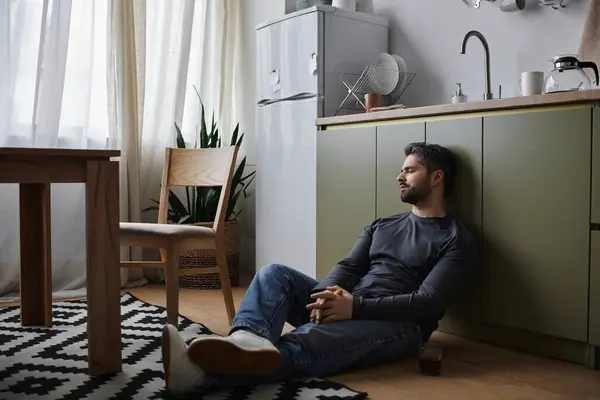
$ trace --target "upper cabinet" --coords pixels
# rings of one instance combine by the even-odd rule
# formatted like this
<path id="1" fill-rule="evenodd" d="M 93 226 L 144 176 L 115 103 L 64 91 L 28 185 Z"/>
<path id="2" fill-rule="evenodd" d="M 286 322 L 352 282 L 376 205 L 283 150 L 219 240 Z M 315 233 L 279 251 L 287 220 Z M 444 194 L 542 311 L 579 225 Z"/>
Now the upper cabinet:
<path id="1" fill-rule="evenodd" d="M 447 202 L 448 209 L 464 223 L 476 239 L 481 243 L 482 187 L 482 117 L 474 117 L 468 118 L 461 117 L 452 119 L 438 120 L 426 123 L 426 141 L 444 146 L 453 152 L 457 158 L 457 169 L 454 189 Z M 471 319 L 476 319 L 480 317 L 481 309 L 481 283 L 479 280 L 470 294 L 464 297 L 461 303 L 449 310 L 447 316 L 451 317 L 457 315 Z"/>
<path id="2" fill-rule="evenodd" d="M 412 205 L 401 202 L 400 195 L 399 184 L 396 178 L 399 176 L 405 158 L 404 149 L 407 144 L 414 142 L 421 142 L 425 141 L 425 122 L 402 122 L 391 125 L 383 125 L 377 127 L 377 172 L 376 176 L 377 188 L 377 204 L 376 213 L 377 217 L 385 217 L 404 212 L 411 211 Z"/>
<path id="3" fill-rule="evenodd" d="M 319 132 L 317 136 L 317 207 L 316 211 L 317 253 L 317 268 L 316 275 L 319 280 L 325 277 L 336 263 L 346 256 L 356 242 L 364 227 L 375 219 L 375 178 L 376 170 L 375 127 L 368 127 L 335 129 Z"/>
<path id="4" fill-rule="evenodd" d="M 588 106 L 520 112 L 485 117 L 483 141 L 483 227 L 485 254 L 485 267 L 483 279 L 484 319 L 495 324 L 581 341 L 587 341 L 590 201 L 590 154 L 592 109 Z"/>

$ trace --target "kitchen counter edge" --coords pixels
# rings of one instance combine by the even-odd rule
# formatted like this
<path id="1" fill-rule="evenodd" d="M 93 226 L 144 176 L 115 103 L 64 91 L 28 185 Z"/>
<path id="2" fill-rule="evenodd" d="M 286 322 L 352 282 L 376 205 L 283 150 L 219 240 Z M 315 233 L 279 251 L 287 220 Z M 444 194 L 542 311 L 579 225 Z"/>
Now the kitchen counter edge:
<path id="1" fill-rule="evenodd" d="M 567 92 L 529 96 L 522 96 L 503 99 L 475 101 L 455 104 L 444 104 L 411 108 L 381 111 L 320 118 L 316 119 L 316 125 L 323 128 L 330 126 L 361 123 L 373 123 L 383 121 L 406 119 L 420 117 L 428 117 L 479 112 L 490 111 L 497 111 L 545 106 L 555 106 L 589 102 L 600 100 L 600 89 L 594 89 L 572 92 Z"/>

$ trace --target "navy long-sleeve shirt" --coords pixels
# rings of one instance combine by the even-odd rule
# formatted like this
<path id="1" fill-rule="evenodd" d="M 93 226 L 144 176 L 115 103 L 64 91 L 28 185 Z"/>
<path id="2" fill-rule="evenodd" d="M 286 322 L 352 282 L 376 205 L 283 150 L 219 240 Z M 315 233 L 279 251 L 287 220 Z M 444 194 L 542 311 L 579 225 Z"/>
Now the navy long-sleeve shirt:
<path id="1" fill-rule="evenodd" d="M 449 213 L 444 217 L 424 218 L 409 212 L 378 219 L 366 226 L 348 256 L 335 265 L 329 274 L 314 288 L 313 292 L 325 290 L 327 286 L 338 285 L 354 295 L 353 319 L 404 320 L 419 323 L 427 337 L 438 328 L 437 322 L 443 317 L 446 308 L 462 295 L 466 294 L 478 276 L 480 264 L 478 244 L 465 226 Z"/>

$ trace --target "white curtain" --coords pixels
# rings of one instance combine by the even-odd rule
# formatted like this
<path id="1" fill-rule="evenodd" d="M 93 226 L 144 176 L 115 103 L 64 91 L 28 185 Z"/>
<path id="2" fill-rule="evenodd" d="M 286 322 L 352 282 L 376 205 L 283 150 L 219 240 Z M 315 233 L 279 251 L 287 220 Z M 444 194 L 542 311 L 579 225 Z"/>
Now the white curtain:
<path id="1" fill-rule="evenodd" d="M 106 76 L 106 1 L 38 1 L 1 0 L 0 8 L 0 146 L 23 147 L 105 148 L 108 136 Z M 83 184 L 53 184 L 51 200 L 53 285 L 59 295 L 67 292 L 77 296 L 85 283 L 85 217 Z M 19 290 L 19 271 L 18 185 L 0 185 L 0 294 L 13 294 Z"/>
<path id="2" fill-rule="evenodd" d="M 181 125 L 186 142 L 194 143 L 200 106 L 193 86 L 200 92 L 208 113 L 214 112 L 226 143 L 236 122 L 237 98 L 234 86 L 239 40 L 239 0 L 0 0 L 0 146 L 83 148 L 118 148 L 122 150 L 121 169 L 121 219 L 156 221 L 154 213 L 141 214 L 139 210 L 150 205 L 149 198 L 158 196 L 165 147 L 175 144 L 174 121 Z M 53 184 L 52 189 L 52 251 L 53 297 L 78 296 L 85 293 L 85 229 L 83 184 Z M 9 300 L 19 295 L 18 189 L 16 185 L 0 185 L 0 296 Z M 121 283 L 129 285 L 143 284 L 148 276 L 139 271 L 123 270 Z M 122 257 L 137 258 L 140 254 L 123 252 Z"/>
<path id="3" fill-rule="evenodd" d="M 128 156 L 129 180 L 138 182 L 139 190 L 136 194 L 142 209 L 155 205 L 149 198 L 159 198 L 160 180 L 163 166 L 165 146 L 175 146 L 175 122 L 181 127 L 184 138 L 189 146 L 194 144 L 201 110 L 197 90 L 209 116 L 214 112 L 224 142 L 228 143 L 237 120 L 238 98 L 234 85 L 234 66 L 239 60 L 239 0 L 177 0 L 173 1 L 153 0 L 134 0 L 128 4 L 115 3 L 115 20 L 121 18 L 123 32 L 116 36 L 115 48 L 124 49 L 120 59 L 129 59 L 129 79 L 136 82 L 135 99 L 128 97 L 131 107 L 138 107 L 138 121 L 139 135 L 135 143 L 129 142 L 137 152 L 124 148 L 130 155 L 139 154 L 139 160 L 137 164 Z M 154 280 L 163 278 L 160 270 L 128 270 L 128 285 L 144 283 L 147 278 Z M 139 209 L 129 215 L 129 220 L 155 222 L 157 217 L 155 212 L 139 213 Z M 157 257 L 155 250 L 146 253 L 145 258 Z M 140 253 L 131 253 L 131 259 L 140 259 Z M 131 90 L 120 90 L 131 95 Z M 119 43 L 120 39 L 128 43 Z"/>
<path id="4" fill-rule="evenodd" d="M 229 140 L 236 122 L 236 107 L 233 86 L 233 68 L 237 45 L 235 31 L 239 24 L 239 0 L 183 0 L 177 1 L 147 0 L 146 11 L 145 78 L 143 82 L 145 92 L 144 97 L 141 149 L 142 158 L 141 167 L 143 171 L 154 170 L 141 178 L 141 202 L 149 206 L 148 197 L 157 195 L 159 191 L 159 181 L 165 146 L 175 146 L 175 121 L 181 127 L 184 138 L 191 146 L 195 142 L 196 132 L 201 110 L 196 87 L 205 106 L 208 120 L 214 113 L 225 141 Z"/>

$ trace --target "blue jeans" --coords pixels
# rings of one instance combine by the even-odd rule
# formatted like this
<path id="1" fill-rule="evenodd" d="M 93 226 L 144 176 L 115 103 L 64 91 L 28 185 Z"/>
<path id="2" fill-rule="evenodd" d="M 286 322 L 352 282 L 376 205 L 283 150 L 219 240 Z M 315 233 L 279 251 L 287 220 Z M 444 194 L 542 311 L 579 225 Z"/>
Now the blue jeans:
<path id="1" fill-rule="evenodd" d="M 264 267 L 257 272 L 240 305 L 232 325 L 232 331 L 241 328 L 249 329 L 256 333 L 269 339 L 282 354 L 282 363 L 278 371 L 263 375 L 207 375 L 203 387 L 213 389 L 228 388 L 263 383 L 271 383 L 299 377 L 323 377 L 349 369 L 399 361 L 417 353 L 422 340 L 421 328 L 415 323 L 365 320 L 350 320 L 319 324 L 310 322 L 310 313 L 305 306 L 312 302 L 310 295 L 318 281 L 288 267 L 274 264 Z M 285 322 L 296 328 L 292 331 L 281 335 Z"/>

